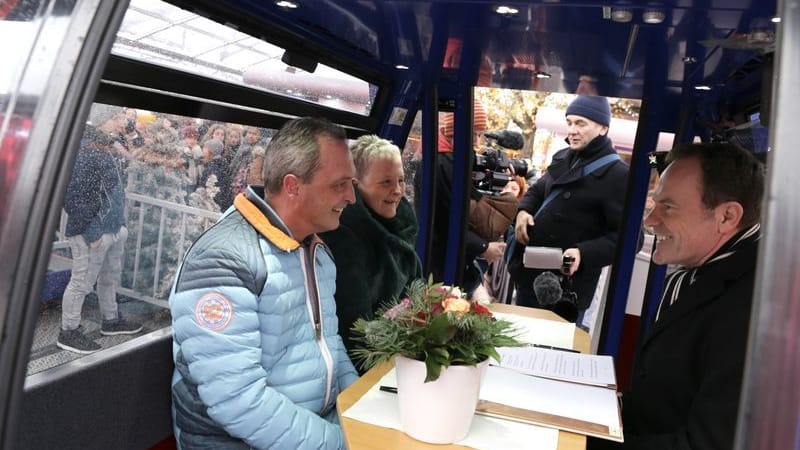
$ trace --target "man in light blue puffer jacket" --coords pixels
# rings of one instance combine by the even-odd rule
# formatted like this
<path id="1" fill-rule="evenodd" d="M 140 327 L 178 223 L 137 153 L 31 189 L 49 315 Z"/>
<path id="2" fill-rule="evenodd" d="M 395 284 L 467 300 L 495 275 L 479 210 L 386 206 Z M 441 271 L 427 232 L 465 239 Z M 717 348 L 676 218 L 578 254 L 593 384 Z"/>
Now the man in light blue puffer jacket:
<path id="1" fill-rule="evenodd" d="M 252 187 L 235 199 L 233 207 L 189 249 L 177 276 L 170 299 L 173 321 L 175 370 L 172 388 L 176 438 L 181 449 L 343 449 L 345 445 L 334 407 L 338 393 L 358 378 L 339 337 L 334 299 L 336 269 L 329 252 L 315 234 L 337 228 L 342 210 L 354 201 L 353 180 L 355 172 L 343 129 L 323 119 L 302 118 L 290 121 L 272 138 L 263 160 L 264 191 Z"/>

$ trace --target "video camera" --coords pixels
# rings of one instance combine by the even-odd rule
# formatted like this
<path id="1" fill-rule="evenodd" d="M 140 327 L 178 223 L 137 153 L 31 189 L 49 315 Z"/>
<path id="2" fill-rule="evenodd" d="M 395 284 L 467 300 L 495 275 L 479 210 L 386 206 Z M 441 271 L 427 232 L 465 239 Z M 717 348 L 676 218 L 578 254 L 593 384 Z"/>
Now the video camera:
<path id="1" fill-rule="evenodd" d="M 473 182 L 479 193 L 492 195 L 497 194 L 511 181 L 512 177 L 508 170 L 513 167 L 514 175 L 525 177 L 528 171 L 528 165 L 526 160 L 509 158 L 504 150 L 495 148 L 490 141 L 483 153 L 476 153 L 473 168 Z M 525 140 L 520 133 L 508 130 L 501 131 L 484 133 L 487 139 L 493 140 L 498 146 L 514 150 L 522 149 Z"/>

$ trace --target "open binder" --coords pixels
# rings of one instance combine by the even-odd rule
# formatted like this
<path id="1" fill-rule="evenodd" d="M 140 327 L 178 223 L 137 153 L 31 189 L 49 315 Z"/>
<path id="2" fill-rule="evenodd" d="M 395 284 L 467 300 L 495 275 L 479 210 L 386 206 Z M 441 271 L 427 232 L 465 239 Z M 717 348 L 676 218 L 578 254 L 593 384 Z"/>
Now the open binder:
<path id="1" fill-rule="evenodd" d="M 616 441 L 623 443 L 622 428 L 614 428 L 604 425 L 577 419 L 518 408 L 483 400 L 479 400 L 476 410 L 476 414 L 548 427 Z"/>
<path id="2" fill-rule="evenodd" d="M 502 358 L 503 362 L 518 367 L 490 366 L 484 377 L 476 413 L 484 415 L 549 427 L 615 441 L 623 442 L 623 434 L 619 403 L 616 391 L 616 382 L 613 376 L 613 361 L 610 357 L 536 349 L 530 347 L 513 350 L 531 353 L 520 358 Z"/>

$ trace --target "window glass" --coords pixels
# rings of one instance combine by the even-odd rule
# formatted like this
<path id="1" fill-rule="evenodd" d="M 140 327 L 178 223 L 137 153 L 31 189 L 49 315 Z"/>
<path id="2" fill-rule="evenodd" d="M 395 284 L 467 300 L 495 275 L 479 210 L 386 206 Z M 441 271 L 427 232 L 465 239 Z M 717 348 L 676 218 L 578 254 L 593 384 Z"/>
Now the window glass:
<path id="1" fill-rule="evenodd" d="M 97 347 L 105 349 L 171 324 L 167 301 L 177 268 L 186 250 L 203 231 L 211 226 L 247 184 L 262 185 L 260 173 L 264 149 L 274 130 L 205 120 L 100 104 L 93 104 L 66 194 L 59 227 L 56 233 L 41 300 L 41 305 L 28 372 L 32 374 L 78 358 Z M 124 323 L 105 322 L 114 308 Z M 79 325 L 80 336 L 62 331 Z"/>
<path id="2" fill-rule="evenodd" d="M 421 113 L 419 110 L 416 115 L 404 147 L 402 151 L 402 157 L 405 179 L 405 196 L 413 206 L 415 202 L 415 186 L 417 173 L 420 169 L 422 154 L 421 131 Z"/>
<path id="3" fill-rule="evenodd" d="M 221 24 L 161 1 L 149 0 L 132 0 L 125 16 L 112 50 L 113 54 L 160 65 L 219 80 L 262 90 L 364 115 L 369 115 L 377 90 L 377 86 L 319 63 L 313 74 L 281 62 L 284 49 Z"/>

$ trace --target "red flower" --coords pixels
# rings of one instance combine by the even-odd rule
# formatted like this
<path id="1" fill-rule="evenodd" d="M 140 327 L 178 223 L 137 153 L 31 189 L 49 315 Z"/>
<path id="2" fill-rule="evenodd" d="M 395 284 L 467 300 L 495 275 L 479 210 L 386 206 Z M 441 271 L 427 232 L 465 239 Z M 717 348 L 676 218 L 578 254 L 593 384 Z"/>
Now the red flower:
<path id="1" fill-rule="evenodd" d="M 492 314 L 488 308 L 474 301 L 473 305 L 473 309 L 476 314 L 481 315 L 485 315 L 491 317 L 492 317 Z"/>

